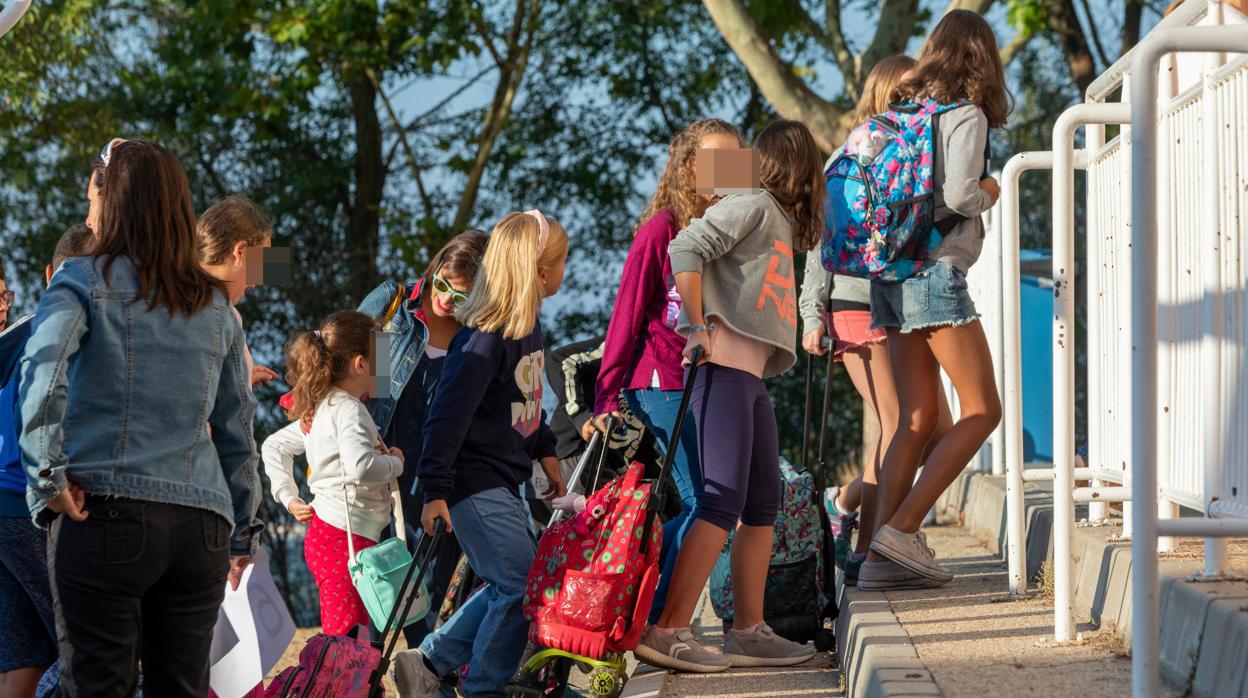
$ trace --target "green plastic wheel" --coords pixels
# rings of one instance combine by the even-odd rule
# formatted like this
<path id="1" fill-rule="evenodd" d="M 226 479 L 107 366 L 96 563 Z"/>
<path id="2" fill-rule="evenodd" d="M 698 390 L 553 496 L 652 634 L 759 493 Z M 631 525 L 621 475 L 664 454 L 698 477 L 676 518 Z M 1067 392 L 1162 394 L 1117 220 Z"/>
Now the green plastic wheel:
<path id="1" fill-rule="evenodd" d="M 626 675 L 609 666 L 599 666 L 589 676 L 589 691 L 596 698 L 617 698 L 621 695 L 627 679 Z"/>

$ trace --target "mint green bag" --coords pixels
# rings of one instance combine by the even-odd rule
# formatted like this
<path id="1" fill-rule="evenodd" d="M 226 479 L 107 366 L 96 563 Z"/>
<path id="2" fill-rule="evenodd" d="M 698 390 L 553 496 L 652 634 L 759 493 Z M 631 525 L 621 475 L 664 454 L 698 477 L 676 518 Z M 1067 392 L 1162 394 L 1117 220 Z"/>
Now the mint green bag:
<path id="1" fill-rule="evenodd" d="M 348 565 L 350 576 L 375 626 L 383 632 L 391 630 L 385 627 L 396 604 L 401 610 L 407 598 L 399 599 L 400 588 L 413 559 L 407 547 L 405 523 L 399 498 L 397 481 L 391 481 L 390 486 L 396 529 L 398 537 L 389 539 L 356 553 L 352 540 L 349 505 L 350 497 L 345 497 L 348 503 L 347 522 L 348 546 Z M 401 628 L 425 618 L 430 608 L 428 592 L 422 579 L 408 587 L 408 596 L 416 594 L 407 617 L 396 621 L 396 627 Z"/>

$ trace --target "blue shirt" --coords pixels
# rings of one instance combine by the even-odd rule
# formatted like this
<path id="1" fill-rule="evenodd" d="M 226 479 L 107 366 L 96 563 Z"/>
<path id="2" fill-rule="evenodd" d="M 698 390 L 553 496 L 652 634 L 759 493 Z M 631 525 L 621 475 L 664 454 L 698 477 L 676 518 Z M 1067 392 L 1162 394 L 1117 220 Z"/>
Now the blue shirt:
<path id="1" fill-rule="evenodd" d="M 524 339 L 504 339 L 501 332 L 489 333 L 465 327 L 453 337 L 443 368 L 441 379 L 424 427 L 424 448 L 418 471 L 426 502 L 443 498 L 450 506 L 473 494 L 503 486 L 519 497 L 519 485 L 532 477 L 532 460 L 555 456 L 555 439 L 541 407 L 544 360 L 540 324 L 536 322 L 532 331 Z"/>
<path id="2" fill-rule="evenodd" d="M 26 477 L 20 461 L 19 434 L 20 422 L 18 397 L 20 384 L 17 362 L 23 351 L 30 334 L 31 324 L 27 317 L 6 329 L 0 340 L 0 380 L 4 381 L 0 388 L 0 517 L 10 518 L 29 517 L 29 512 L 25 502 Z"/>

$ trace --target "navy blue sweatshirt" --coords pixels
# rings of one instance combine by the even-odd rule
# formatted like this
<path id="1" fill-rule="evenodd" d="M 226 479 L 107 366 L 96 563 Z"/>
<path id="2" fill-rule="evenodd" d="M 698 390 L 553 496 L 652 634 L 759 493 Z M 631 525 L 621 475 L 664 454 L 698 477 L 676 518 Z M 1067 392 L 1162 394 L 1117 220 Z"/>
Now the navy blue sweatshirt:
<path id="1" fill-rule="evenodd" d="M 476 493 L 503 486 L 519 496 L 519 485 L 532 477 L 532 460 L 556 456 L 555 439 L 541 408 L 544 359 L 540 323 L 536 323 L 531 333 L 520 340 L 504 339 L 501 333 L 487 333 L 465 327 L 452 338 L 439 386 L 424 427 L 424 448 L 417 472 L 426 502 L 445 498 L 450 506 Z"/>

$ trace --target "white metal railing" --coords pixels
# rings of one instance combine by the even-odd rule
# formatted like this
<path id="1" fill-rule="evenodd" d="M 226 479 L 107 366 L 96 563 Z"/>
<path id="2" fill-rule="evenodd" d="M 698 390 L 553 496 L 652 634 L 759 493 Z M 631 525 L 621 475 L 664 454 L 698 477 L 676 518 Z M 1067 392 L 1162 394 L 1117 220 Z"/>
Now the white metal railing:
<path id="1" fill-rule="evenodd" d="M 1174 292 L 1175 283 L 1165 275 L 1170 270 L 1164 259 L 1160 271 L 1153 263 L 1132 266 L 1132 384 L 1131 421 L 1134 427 L 1131 442 L 1132 496 L 1137 508 L 1133 518 L 1132 563 L 1132 675 L 1134 696 L 1156 696 L 1159 670 L 1159 580 L 1156 550 L 1158 536 L 1195 536 L 1213 538 L 1248 535 L 1248 518 L 1232 519 L 1197 518 L 1157 519 L 1158 484 L 1166 481 L 1159 469 L 1158 429 L 1163 421 L 1158 401 L 1165 393 L 1158 387 L 1170 373 L 1160 363 L 1167 323 L 1160 322 L 1159 301 Z M 1209 355 L 1233 354 L 1242 362 L 1245 348 L 1232 340 L 1242 337 L 1243 316 L 1229 317 L 1218 310 L 1242 302 L 1245 291 L 1244 273 L 1225 274 L 1223 247 L 1242 249 L 1246 235 L 1236 219 L 1224 228 L 1223 208 L 1242 207 L 1242 188 L 1228 191 L 1220 185 L 1248 179 L 1248 159 L 1239 147 L 1248 119 L 1248 107 L 1241 97 L 1248 88 L 1248 72 L 1233 65 L 1212 75 L 1206 74 L 1200 99 L 1211 102 L 1202 114 L 1231 114 L 1227 130 L 1237 130 L 1229 151 L 1220 146 L 1221 131 L 1207 121 L 1203 157 L 1212 159 L 1201 171 L 1216 178 L 1195 195 L 1214 210 L 1205 210 L 1204 226 L 1183 242 L 1199 248 L 1204 256 L 1196 272 L 1202 276 L 1202 291 L 1216 290 L 1203 296 L 1203 304 L 1214 304 L 1214 309 L 1201 308 L 1202 326 L 1197 341 Z M 1174 186 L 1167 171 L 1159 169 L 1159 130 L 1156 69 L 1167 52 L 1248 52 L 1248 24 L 1236 26 L 1165 28 L 1151 33 L 1132 53 L 1131 75 L 1132 101 L 1132 249 L 1140 259 L 1152 259 L 1168 251 L 1160 242 L 1168 216 L 1159 216 L 1159 178 Z M 1200 371 L 1200 383 L 1183 389 L 1204 394 L 1200 413 L 1215 435 L 1234 433 L 1224 418 L 1236 416 L 1248 387 L 1236 373 L 1229 384 L 1219 367 Z M 1224 493 L 1237 502 L 1242 493 L 1231 494 L 1237 486 L 1223 477 L 1238 468 L 1222 468 L 1223 458 L 1237 450 L 1237 445 L 1223 449 L 1224 439 L 1204 450 L 1201 446 L 1209 431 L 1187 434 L 1193 447 L 1217 456 L 1205 463 L 1205 485 L 1220 488 L 1202 495 L 1222 499 Z M 1218 555 L 1225 555 L 1217 540 L 1205 544 Z M 1226 281 L 1233 283 L 1225 303 Z"/>
<path id="2" fill-rule="evenodd" d="M 31 6 L 33 0 L 8 0 L 2 9 L 0 9 L 0 37 L 3 37 L 18 22 Z"/>
<path id="3" fill-rule="evenodd" d="M 1157 115 L 1157 60 L 1142 68 L 1139 47 L 1112 66 L 1088 89 L 1088 103 L 1071 108 L 1057 122 L 1052 153 L 1022 153 L 1006 164 L 1002 196 L 1003 440 L 1007 480 L 1007 545 L 1012 595 L 1026 590 L 1023 481 L 1054 480 L 1055 639 L 1071 638 L 1073 587 L 1071 540 L 1075 501 L 1089 502 L 1089 519 L 1105 518 L 1108 502 L 1123 502 L 1124 530 L 1134 533 L 1134 559 L 1152 567 L 1136 584 L 1135 609 L 1150 606 L 1152 615 L 1135 613 L 1136 654 L 1152 669 L 1137 670 L 1137 695 L 1151 695 L 1156 675 L 1156 552 L 1169 546 L 1167 536 L 1206 535 L 1205 575 L 1219 575 L 1225 562 L 1225 542 L 1217 536 L 1248 531 L 1248 522 L 1213 518 L 1248 517 L 1248 388 L 1248 248 L 1248 59 L 1209 52 L 1203 82 L 1176 96 L 1169 80 L 1162 80 L 1162 112 Z M 1054 468 L 1022 470 L 1018 280 L 1018 184 L 1022 171 L 1054 169 Z M 1074 292 L 1073 182 L 1074 169 L 1088 170 L 1087 322 L 1089 468 L 1074 469 Z M 1150 33 L 1144 53 L 1160 56 L 1188 39 L 1213 51 L 1246 50 L 1248 28 L 1237 28 L 1238 45 L 1220 27 L 1179 28 L 1221 14 L 1218 3 L 1188 2 L 1152 32 L 1169 43 L 1158 47 Z M 1070 138 L 1080 124 L 1088 124 L 1086 149 L 1075 152 Z M 1102 123 L 1123 123 L 1134 122 L 1107 144 Z M 1148 211 L 1154 246 L 1141 244 L 1142 211 Z M 1139 105 L 1131 96 L 1148 101 L 1150 125 L 1141 133 Z M 1210 519 L 1177 519 L 1179 504 L 1206 514 Z M 1141 381 L 1141 359 L 1152 362 L 1151 384 Z M 1150 161 L 1140 164 L 1143 138 L 1149 139 Z M 1149 171 L 1149 193 L 1141 194 L 1142 171 Z M 1103 103 L 1121 87 L 1121 103 Z M 1090 487 L 1075 487 L 1075 480 L 1090 480 Z M 1153 277 L 1142 290 L 1141 274 Z M 1151 583 L 1151 596 L 1137 593 Z M 1153 639 L 1138 645 L 1141 632 Z"/>

